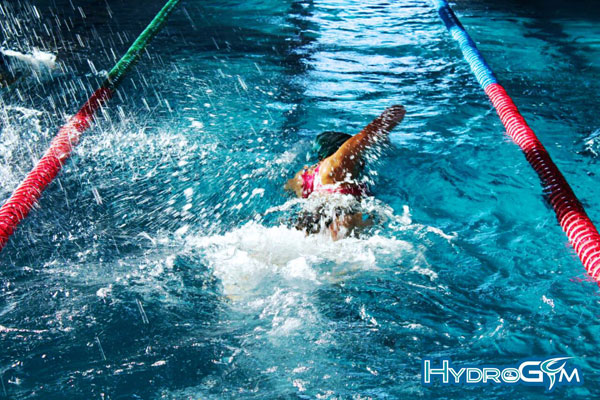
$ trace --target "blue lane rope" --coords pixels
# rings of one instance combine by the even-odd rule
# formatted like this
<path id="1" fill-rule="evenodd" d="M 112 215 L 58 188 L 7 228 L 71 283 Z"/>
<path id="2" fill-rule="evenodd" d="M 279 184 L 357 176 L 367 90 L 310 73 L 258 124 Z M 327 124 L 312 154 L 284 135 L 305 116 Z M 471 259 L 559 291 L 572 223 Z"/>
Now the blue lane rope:
<path id="1" fill-rule="evenodd" d="M 498 82 L 491 69 L 454 13 L 446 0 L 432 0 L 436 7 L 439 15 L 453 38 L 457 41 L 464 56 L 479 83 L 492 102 L 508 134 L 523 151 L 527 160 L 537 173 L 539 177 L 550 204 L 554 209 L 559 223 L 565 232 L 589 275 L 600 284 L 600 236 L 592 221 L 588 217 L 581 203 L 552 159 L 533 131 L 528 125 L 512 100 L 505 90 Z"/>
<path id="2" fill-rule="evenodd" d="M 474 42 L 464 28 L 450 7 L 446 0 L 432 0 L 436 6 L 440 17 L 452 37 L 458 42 L 460 49 L 479 83 L 484 90 L 491 84 L 498 82 L 493 72 L 477 48 Z"/>

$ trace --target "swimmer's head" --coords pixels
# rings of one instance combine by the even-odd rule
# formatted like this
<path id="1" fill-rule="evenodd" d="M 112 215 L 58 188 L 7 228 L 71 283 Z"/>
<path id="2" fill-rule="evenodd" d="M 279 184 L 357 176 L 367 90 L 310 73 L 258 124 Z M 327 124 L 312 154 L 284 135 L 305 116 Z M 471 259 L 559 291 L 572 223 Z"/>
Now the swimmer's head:
<path id="1" fill-rule="evenodd" d="M 321 133 L 316 137 L 312 147 L 312 155 L 319 160 L 322 160 L 332 155 L 339 149 L 342 144 L 352 137 L 351 135 L 345 133 L 333 131 L 326 131 Z"/>

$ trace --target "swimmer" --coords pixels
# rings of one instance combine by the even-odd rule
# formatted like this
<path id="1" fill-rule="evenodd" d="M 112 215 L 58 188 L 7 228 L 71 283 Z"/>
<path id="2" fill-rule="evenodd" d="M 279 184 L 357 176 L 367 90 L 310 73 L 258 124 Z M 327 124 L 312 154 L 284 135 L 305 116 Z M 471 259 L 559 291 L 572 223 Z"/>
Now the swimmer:
<path id="1" fill-rule="evenodd" d="M 320 161 L 311 167 L 306 166 L 285 184 L 284 188 L 293 192 L 299 197 L 305 198 L 320 196 L 324 201 L 324 205 L 316 212 L 303 213 L 300 218 L 296 227 L 308 234 L 317 233 L 327 228 L 334 240 L 344 237 L 362 227 L 372 225 L 371 219 L 364 220 L 362 213 L 352 208 L 327 207 L 327 199 L 333 195 L 347 195 L 357 199 L 368 195 L 366 186 L 358 181 L 364 166 L 364 159 L 367 152 L 386 141 L 390 132 L 404 118 L 405 110 L 403 106 L 395 105 L 387 109 L 360 132 L 356 135 L 352 136 L 337 132 L 324 132 L 317 137 L 317 148 Z M 323 212 L 329 210 L 329 215 Z"/>

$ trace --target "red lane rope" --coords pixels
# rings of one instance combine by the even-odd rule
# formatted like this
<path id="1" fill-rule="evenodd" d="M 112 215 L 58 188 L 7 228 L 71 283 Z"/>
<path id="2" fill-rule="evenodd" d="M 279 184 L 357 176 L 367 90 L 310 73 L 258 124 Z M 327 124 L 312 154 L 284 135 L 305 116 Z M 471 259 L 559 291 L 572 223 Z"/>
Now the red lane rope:
<path id="1" fill-rule="evenodd" d="M 447 0 L 433 0 L 439 15 L 452 37 L 457 41 L 465 59 L 469 64 L 477 80 L 491 100 L 509 136 L 518 144 L 525 154 L 527 160 L 538 174 L 549 202 L 553 207 L 559 222 L 589 275 L 600 285 L 600 235 L 564 177 L 532 130 L 502 86 L 498 84 L 493 72 L 456 16 L 449 5 Z"/>
<path id="2" fill-rule="evenodd" d="M 72 152 L 73 148 L 78 142 L 82 133 L 89 127 L 92 122 L 95 112 L 113 95 L 114 91 L 126 74 L 135 64 L 152 39 L 156 36 L 180 1 L 181 0 L 168 0 L 154 18 L 133 43 L 127 51 L 109 72 L 107 78 L 100 88 L 93 94 L 76 115 L 71 118 L 59 131 L 57 135 L 52 141 L 50 147 L 34 168 L 7 201 L 0 209 L 0 251 L 3 248 L 19 223 L 27 216 L 40 197 L 43 191 L 57 175 Z"/>
<path id="3" fill-rule="evenodd" d="M 514 103 L 502 86 L 494 82 L 484 89 L 491 100 L 509 136 L 518 144 L 525 154 L 527 160 L 537 173 L 548 196 L 548 200 L 554 209 L 559 223 L 565 232 L 589 275 L 600 284 L 600 235 L 571 188 L 533 131 L 527 124 Z"/>
<path id="4" fill-rule="evenodd" d="M 27 216 L 47 186 L 57 175 L 79 141 L 81 135 L 91 124 L 95 113 L 113 94 L 112 89 L 103 87 L 96 91 L 76 114 L 62 127 L 52 141 L 49 148 L 34 168 L 14 192 L 5 204 L 0 209 L 0 250 L 3 248 L 19 223 Z"/>

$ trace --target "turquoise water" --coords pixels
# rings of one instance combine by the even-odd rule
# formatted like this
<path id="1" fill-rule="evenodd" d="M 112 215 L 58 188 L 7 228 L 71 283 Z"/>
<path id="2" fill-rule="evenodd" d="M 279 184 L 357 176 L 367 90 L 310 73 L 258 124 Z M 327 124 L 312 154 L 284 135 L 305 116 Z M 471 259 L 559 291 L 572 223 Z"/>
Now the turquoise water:
<path id="1" fill-rule="evenodd" d="M 422 398 L 597 398 L 600 309 L 597 284 L 590 282 L 543 197 L 537 176 L 512 142 L 428 1 L 366 2 L 347 0 L 282 1 L 188 1 L 178 10 L 79 146 L 63 172 L 0 255 L 0 398 L 164 399 L 279 398 L 371 399 Z M 592 220 L 600 222 L 598 82 L 600 55 L 600 11 L 595 3 L 458 1 L 454 9 L 584 204 Z M 44 150 L 58 127 L 89 95 L 115 61 L 161 6 L 161 1 L 99 3 L 57 0 L 0 4 L 5 46 L 30 54 L 34 47 L 58 55 L 55 71 L 40 70 L 1 92 L 0 198 L 5 200 Z M 307 237 L 287 225 L 303 204 L 284 193 L 282 183 L 306 163 L 312 138 L 325 129 L 355 133 L 392 103 L 406 105 L 406 121 L 391 134 L 391 147 L 368 167 L 375 197 L 361 205 L 377 217 L 378 224 L 360 237 L 333 242 L 328 237 Z M 547 395 L 541 387 L 511 386 L 463 387 L 421 386 L 422 359 L 448 357 L 458 364 L 514 364 L 523 358 L 572 355 L 586 383 L 580 387 L 562 387 Z"/>

